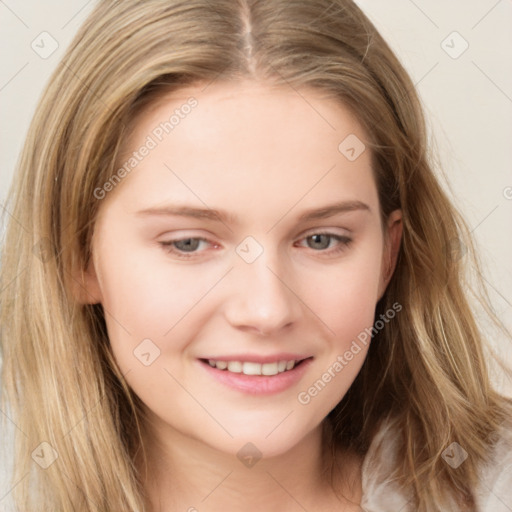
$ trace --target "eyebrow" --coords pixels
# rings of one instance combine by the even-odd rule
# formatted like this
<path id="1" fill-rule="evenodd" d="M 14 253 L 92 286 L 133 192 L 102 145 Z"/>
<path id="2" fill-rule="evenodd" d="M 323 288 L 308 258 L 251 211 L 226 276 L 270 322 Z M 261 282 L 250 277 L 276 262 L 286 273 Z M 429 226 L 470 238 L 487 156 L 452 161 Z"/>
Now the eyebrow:
<path id="1" fill-rule="evenodd" d="M 185 206 L 166 205 L 161 207 L 153 207 L 144 209 L 136 212 L 137 215 L 146 216 L 174 216 L 203 219 L 230 224 L 235 224 L 239 223 L 238 218 L 233 214 L 224 210 L 209 208 L 201 208 Z M 358 211 L 371 211 L 369 205 L 357 200 L 352 200 L 332 204 L 319 208 L 310 209 L 305 211 L 298 217 L 298 221 L 303 222 L 314 220 L 329 218 L 337 214 Z"/>

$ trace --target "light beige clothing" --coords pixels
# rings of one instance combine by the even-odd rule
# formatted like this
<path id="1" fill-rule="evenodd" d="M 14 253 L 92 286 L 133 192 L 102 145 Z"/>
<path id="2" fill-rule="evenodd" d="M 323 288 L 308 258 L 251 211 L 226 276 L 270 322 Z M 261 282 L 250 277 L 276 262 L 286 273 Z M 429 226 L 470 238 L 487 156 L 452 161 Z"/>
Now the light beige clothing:
<path id="1" fill-rule="evenodd" d="M 397 452 L 396 434 L 392 422 L 388 421 L 383 426 L 372 441 L 370 448 L 363 462 L 362 471 L 362 485 L 363 495 L 361 503 L 361 507 L 364 512 L 415 512 L 411 501 L 412 497 L 399 488 L 389 477 Z M 480 488 L 476 490 L 476 495 L 479 512 L 512 512 L 512 428 L 504 427 L 501 432 L 493 454 L 493 463 L 486 467 L 481 468 Z M 455 512 L 459 509 L 454 502 L 448 512 Z"/>

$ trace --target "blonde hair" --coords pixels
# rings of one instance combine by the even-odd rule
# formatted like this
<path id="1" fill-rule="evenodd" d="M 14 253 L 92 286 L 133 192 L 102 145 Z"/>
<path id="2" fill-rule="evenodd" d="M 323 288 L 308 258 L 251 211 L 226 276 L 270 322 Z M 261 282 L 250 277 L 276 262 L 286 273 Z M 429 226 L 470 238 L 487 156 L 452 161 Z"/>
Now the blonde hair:
<path id="1" fill-rule="evenodd" d="M 414 85 L 393 52 L 359 8 L 349 0 L 167 0 L 102 0 L 82 26 L 51 79 L 37 108 L 20 160 L 8 207 L 15 221 L 9 222 L 2 257 L 2 340 L 4 397 L 13 411 L 15 422 L 26 435 L 17 436 L 14 481 L 21 482 L 13 489 L 19 509 L 35 511 L 145 510 L 144 491 L 135 458 L 142 448 L 140 405 L 124 381 L 111 353 L 101 305 L 82 305 L 75 299 L 80 283 L 75 277 L 88 265 L 95 217 L 101 204 L 93 192 L 115 174 L 122 143 L 133 125 L 134 116 L 162 93 L 195 83 L 247 78 L 296 88 L 311 87 L 325 92 L 353 110 L 368 135 L 383 219 L 396 208 L 403 210 L 404 231 L 397 269 L 375 314 L 384 313 L 397 302 L 404 307 L 389 326 L 376 333 L 361 371 L 345 397 L 326 419 L 331 428 L 331 446 L 348 446 L 364 456 L 379 426 L 387 417 L 395 420 L 401 455 L 392 476 L 413 494 L 417 511 L 426 512 L 443 511 L 448 496 L 476 511 L 473 490 L 478 486 L 478 467 L 488 461 L 492 439 L 512 410 L 512 404 L 491 387 L 485 356 L 485 344 L 468 303 L 464 259 L 477 264 L 466 226 L 435 178 L 428 152 L 424 118 Z M 44 440 L 58 452 L 58 459 L 45 470 L 35 472 L 30 453 Z M 472 456 L 454 472 L 440 455 L 455 440 Z M 453 247 L 460 239 L 468 252 L 463 259 Z"/>

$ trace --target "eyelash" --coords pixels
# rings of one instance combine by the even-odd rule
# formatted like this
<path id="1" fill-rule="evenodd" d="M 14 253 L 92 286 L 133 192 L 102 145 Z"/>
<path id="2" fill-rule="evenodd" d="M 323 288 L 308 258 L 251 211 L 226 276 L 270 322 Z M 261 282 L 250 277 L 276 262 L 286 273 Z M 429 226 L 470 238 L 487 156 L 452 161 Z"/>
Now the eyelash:
<path id="1" fill-rule="evenodd" d="M 343 251 L 351 245 L 352 239 L 346 236 L 327 232 L 315 232 L 301 239 L 301 240 L 305 240 L 314 236 L 318 236 L 322 235 L 327 236 L 339 242 L 339 244 L 333 249 L 317 250 L 311 249 L 312 251 L 327 254 L 333 256 Z M 166 252 L 173 254 L 179 258 L 186 259 L 191 259 L 198 253 L 197 251 L 189 252 L 184 252 L 172 246 L 173 244 L 188 240 L 198 240 L 202 242 L 210 243 L 209 240 L 202 237 L 187 237 L 179 239 L 159 242 Z"/>

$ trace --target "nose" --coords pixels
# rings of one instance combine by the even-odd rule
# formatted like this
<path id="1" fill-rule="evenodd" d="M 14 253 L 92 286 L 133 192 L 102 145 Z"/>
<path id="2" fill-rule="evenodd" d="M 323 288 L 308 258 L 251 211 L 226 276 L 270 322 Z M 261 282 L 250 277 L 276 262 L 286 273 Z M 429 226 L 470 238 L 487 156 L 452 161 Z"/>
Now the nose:
<path id="1" fill-rule="evenodd" d="M 249 263 L 238 261 L 230 276 L 230 282 L 229 297 L 225 304 L 225 317 L 234 328 L 267 336 L 277 333 L 286 328 L 290 328 L 301 316 L 301 303 L 293 289 L 293 285 L 290 281 L 289 272 L 282 272 L 282 266 L 277 264 L 276 258 L 268 258 L 266 250 L 256 261 Z"/>

